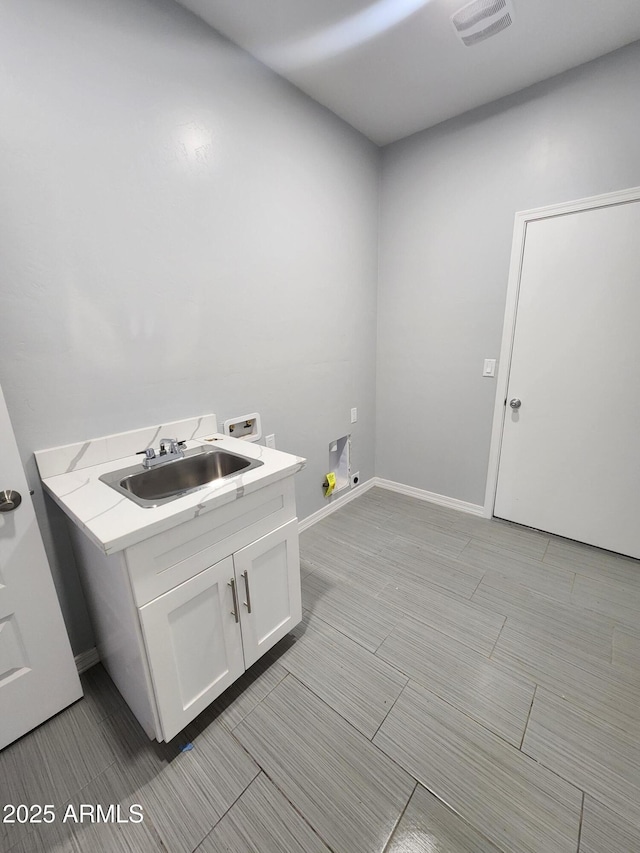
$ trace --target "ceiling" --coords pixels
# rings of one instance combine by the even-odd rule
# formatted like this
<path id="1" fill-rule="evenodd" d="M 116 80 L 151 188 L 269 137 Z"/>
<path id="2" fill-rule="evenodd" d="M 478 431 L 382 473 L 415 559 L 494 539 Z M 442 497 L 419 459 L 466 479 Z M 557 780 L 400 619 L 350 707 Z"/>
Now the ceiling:
<path id="1" fill-rule="evenodd" d="M 381 146 L 511 93 L 607 53 L 640 38 L 640 2 L 636 0 L 511 0 L 514 24 L 490 38 L 468 48 L 459 39 L 450 19 L 468 0 L 179 0 L 180 3 Z"/>

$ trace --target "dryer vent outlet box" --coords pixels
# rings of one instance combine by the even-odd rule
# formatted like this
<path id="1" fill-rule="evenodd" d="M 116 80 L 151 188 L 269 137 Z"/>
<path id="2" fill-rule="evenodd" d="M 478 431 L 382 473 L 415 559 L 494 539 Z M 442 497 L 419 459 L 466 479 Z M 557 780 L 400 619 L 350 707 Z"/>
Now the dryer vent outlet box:
<path id="1" fill-rule="evenodd" d="M 334 494 L 346 488 L 350 485 L 350 466 L 351 435 L 346 435 L 330 443 L 329 448 L 329 470 L 336 474 L 336 482 Z"/>
<path id="2" fill-rule="evenodd" d="M 512 0 L 474 0 L 452 15 L 451 20 L 456 33 L 465 46 L 473 46 L 507 29 L 514 22 L 514 12 Z"/>

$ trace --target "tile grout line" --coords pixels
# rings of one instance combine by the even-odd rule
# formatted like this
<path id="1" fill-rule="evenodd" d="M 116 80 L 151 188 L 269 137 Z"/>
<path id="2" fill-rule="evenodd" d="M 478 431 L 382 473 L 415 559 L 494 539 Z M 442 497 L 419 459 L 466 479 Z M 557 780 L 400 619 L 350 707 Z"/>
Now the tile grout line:
<path id="1" fill-rule="evenodd" d="M 542 556 L 538 557 L 531 553 L 527 550 L 523 550 L 512 544 L 511 542 L 503 543 L 498 542 L 494 539 L 481 537 L 477 533 L 472 535 L 469 544 L 476 543 L 480 546 L 489 546 L 490 549 L 494 548 L 498 550 L 514 556 L 529 559 L 536 563 L 542 564 L 545 555 L 549 544 L 546 546 Z"/>
<path id="2" fill-rule="evenodd" d="M 311 830 L 332 853 L 338 853 L 323 836 L 320 832 L 310 821 L 302 811 L 294 804 L 271 776 L 261 767 L 261 772 L 269 781 L 274 787 L 283 797 L 293 810 Z"/>
<path id="3" fill-rule="evenodd" d="M 487 658 L 492 661 L 492 656 L 494 652 L 503 630 L 506 624 L 509 617 L 505 616 L 502 624 L 492 648 L 490 653 Z M 498 615 L 503 615 L 501 614 L 495 614 Z"/>
<path id="4" fill-rule="evenodd" d="M 204 837 L 190 853 L 195 853 L 199 849 L 216 827 L 241 798 L 248 789 L 259 776 L 261 772 L 264 772 L 252 756 L 252 759 L 259 769 L 258 772 L 250 781 L 230 805 L 209 830 Z"/>
<path id="5" fill-rule="evenodd" d="M 282 679 L 278 686 L 282 685 L 287 678 L 291 678 L 311 694 L 328 709 L 333 713 L 340 717 L 340 719 L 356 732 L 371 743 L 373 743 L 373 738 L 393 707 L 408 684 L 410 679 L 405 674 L 398 671 L 400 675 L 407 678 L 407 682 L 402 688 L 398 697 L 394 700 L 393 704 L 376 730 L 376 732 L 370 737 L 366 734 L 340 712 L 334 708 L 323 698 L 318 694 L 301 679 L 293 673 L 287 671 L 286 679 Z M 256 764 L 263 769 L 249 751 L 243 745 L 243 748 Z"/>
<path id="6" fill-rule="evenodd" d="M 583 824 L 584 814 L 585 799 L 586 795 L 583 790 L 582 797 L 582 801 L 581 806 L 579 826 L 578 833 L 578 840 L 577 844 L 576 853 L 580 853 L 581 840 Z"/>
<path id="7" fill-rule="evenodd" d="M 357 645 L 365 651 L 375 656 L 377 651 L 386 640 L 391 633 L 395 630 L 396 625 L 395 624 L 379 644 L 374 651 L 373 651 L 355 638 L 345 633 L 334 625 L 321 616 L 317 615 L 313 610 L 306 609 L 314 619 L 317 619 L 344 637 Z M 390 663 L 389 666 L 393 666 Z"/>
<path id="8" fill-rule="evenodd" d="M 476 644 L 472 645 L 464 639 L 460 639 L 452 636 L 414 612 L 402 610 L 402 618 L 391 631 L 390 634 L 398 628 L 406 620 L 411 620 L 427 627 L 441 635 L 448 640 L 452 640 L 464 646 L 468 649 L 481 655 L 488 660 L 493 651 L 488 655 L 481 651 Z M 475 605 L 475 609 L 482 611 L 484 615 L 491 615 L 502 618 L 503 622 L 493 647 L 496 645 L 507 618 L 504 614 L 498 613 L 483 605 L 479 605 L 475 602 L 465 599 L 446 595 L 439 589 L 434 590 L 446 598 L 448 598 L 463 604 L 471 604 Z M 374 654 L 377 655 L 378 648 Z"/>
<path id="9" fill-rule="evenodd" d="M 561 779 L 581 794 L 585 793 L 581 787 L 569 776 L 565 776 L 549 764 L 545 764 L 544 760 L 540 758 L 537 758 L 529 752 L 525 752 L 522 748 L 521 752 L 541 767 L 543 767 L 559 779 Z"/>
<path id="10" fill-rule="evenodd" d="M 379 658 L 381 660 L 385 659 L 378 655 L 378 652 L 393 633 L 405 620 L 408 615 L 403 611 L 401 618 L 397 622 L 386 635 L 384 638 L 378 645 L 373 653 L 375 657 Z M 400 670 L 397 671 L 401 672 Z"/>
<path id="11" fill-rule="evenodd" d="M 506 850 L 502 847 L 498 848 L 497 841 L 494 843 L 479 827 L 474 824 L 457 809 L 453 807 L 450 803 L 434 790 L 421 782 L 418 782 L 416 787 L 420 786 L 432 796 L 448 810 L 458 818 L 477 834 L 487 841 L 498 853 L 511 853 L 511 851 Z"/>
<path id="12" fill-rule="evenodd" d="M 461 708 L 453 702 L 432 689 L 425 681 L 421 681 L 419 676 L 412 675 L 399 669 L 398 672 L 408 678 L 408 682 L 403 689 L 417 683 L 421 687 L 464 715 L 474 722 L 505 742 L 505 743 L 514 748 L 519 749 L 518 747 L 500 733 L 491 728 L 471 714 Z M 501 669 L 500 671 L 507 675 L 515 681 L 520 680 L 524 680 L 533 685 L 534 690 L 527 718 L 527 722 L 530 715 L 537 686 L 535 682 L 524 674 L 521 675 L 519 679 L 510 673 L 505 672 Z M 376 652 L 375 655 L 385 662 L 390 663 L 383 657 L 378 655 L 377 652 L 384 644 L 384 640 Z M 499 667 L 499 664 L 492 660 L 493 664 Z M 394 702 L 394 706 L 400 697 L 400 694 Z M 386 718 L 393 708 L 392 706 L 387 713 Z M 381 727 L 385 720 L 383 720 L 378 729 Z M 389 664 L 395 668 L 394 664 Z M 486 659 L 491 661 L 491 658 Z M 442 635 L 445 637 L 448 635 Z M 432 630 L 437 631 L 437 629 Z"/>
<path id="13" fill-rule="evenodd" d="M 233 739 L 257 767 L 258 771 L 234 802 L 225 812 L 207 834 L 198 846 L 200 846 L 217 825 L 228 812 L 230 809 L 240 798 L 259 776 L 262 773 L 273 782 L 257 759 L 244 745 L 235 734 L 235 729 L 243 723 L 252 714 L 254 710 L 258 708 L 270 694 L 288 678 L 294 678 L 287 670 L 287 673 L 269 693 L 259 702 L 254 707 L 233 729 L 227 729 L 230 735 Z M 278 786 L 275 787 L 285 796 Z M 285 797 L 288 803 L 290 801 Z M 195 850 L 191 852 L 195 853 Z"/>
<path id="14" fill-rule="evenodd" d="M 529 760 L 534 762 L 545 768 L 549 773 L 565 782 L 577 791 L 582 792 L 575 782 L 563 776 L 528 753 L 522 752 L 515 745 L 494 732 L 482 723 L 480 723 L 468 713 L 462 711 L 446 699 L 441 701 L 463 714 L 467 719 L 471 720 L 504 743 L 508 747 L 519 752 Z M 417 780 L 422 786 L 470 826 L 477 832 L 486 837 L 483 831 L 469 820 L 427 785 Z M 416 778 L 405 766 L 399 763 L 381 747 L 378 747 L 383 753 L 394 762 L 397 766 L 414 779 Z M 403 691 L 413 686 L 411 679 Z M 427 688 L 422 688 L 431 693 Z"/>
<path id="15" fill-rule="evenodd" d="M 243 722 L 249 714 L 265 701 L 270 695 L 284 680 L 289 673 L 283 666 L 286 674 L 258 701 L 250 711 L 246 714 L 233 726 L 229 726 L 224 720 L 220 720 L 220 723 L 231 733 L 233 733 L 234 729 Z M 278 659 L 271 659 L 271 665 L 278 663 Z M 217 715 L 216 720 L 220 717 L 221 712 Z"/>
<path id="16" fill-rule="evenodd" d="M 155 825 L 153 819 L 153 815 L 148 815 L 149 823 L 147 826 L 150 832 L 158 845 L 158 849 L 159 853 L 172 853 L 169 849 L 165 844 L 159 831 Z"/>
<path id="17" fill-rule="evenodd" d="M 562 689 L 555 686 L 546 686 L 543 684 L 535 684 L 539 686 L 548 694 L 554 698 L 570 705 L 576 712 L 587 715 L 594 719 L 599 726 L 604 725 L 618 733 L 629 735 L 629 730 L 618 722 L 613 722 L 602 716 L 600 711 L 590 710 L 575 693 L 567 698 Z M 618 682 L 619 685 L 628 686 L 625 682 Z M 632 685 L 632 689 L 637 693 L 637 688 Z M 527 678 L 527 674 L 523 674 L 523 678 Z M 575 783 L 571 782 L 576 788 Z"/>
<path id="18" fill-rule="evenodd" d="M 348 635 L 343 633 L 340 629 L 320 617 L 315 615 L 312 611 L 306 610 L 315 619 L 317 619 L 322 622 L 326 625 L 332 630 L 334 630 L 343 637 L 359 646 L 363 651 L 370 655 L 375 659 L 377 663 L 383 663 L 383 664 L 396 672 L 398 675 L 403 676 L 409 679 L 410 676 L 405 673 L 394 665 L 380 656 L 377 655 L 377 652 L 384 643 L 404 618 L 407 614 L 403 612 L 401 620 L 395 625 L 393 627 L 373 652 L 368 648 L 353 638 Z M 286 670 L 286 665 L 282 664 L 280 665 Z M 287 671 L 288 674 L 293 674 L 288 669 Z M 324 699 L 320 700 L 328 704 Z M 313 631 L 313 626 L 311 626 L 311 627 Z M 301 682 L 306 685 L 305 682 Z"/>
<path id="19" fill-rule="evenodd" d="M 456 560 L 459 558 L 469 545 L 471 542 L 471 536 L 465 543 L 463 547 L 456 554 L 451 557 L 451 559 Z"/>
<path id="20" fill-rule="evenodd" d="M 483 572 L 483 573 L 478 583 L 473 591 L 473 592 L 469 598 L 469 601 L 472 601 L 475 594 L 486 576 L 487 572 Z"/>
<path id="21" fill-rule="evenodd" d="M 325 700 L 320 697 L 310 688 L 303 682 L 291 673 L 287 673 L 286 678 L 289 678 L 298 683 L 302 688 L 310 693 L 332 712 L 339 716 L 341 720 L 355 732 L 366 740 L 388 761 L 404 774 L 418 784 L 418 780 L 394 758 L 386 753 L 386 752 L 377 745 L 373 743 L 373 738 L 379 729 L 379 727 L 375 734 L 370 738 L 354 726 L 350 721 L 345 718 L 337 711 L 329 705 Z M 241 745 L 245 751 L 260 768 L 261 772 L 268 776 L 265 770 L 244 746 L 241 743 Z M 320 833 L 308 820 L 306 822 L 331 850 L 333 850 Z M 402 694 L 409 684 L 409 680 L 407 683 L 402 689 L 399 695 L 394 702 L 394 706 Z M 385 720 L 387 715 L 392 709 L 391 707 L 385 716 Z M 299 810 L 291 804 L 297 812 Z M 286 679 L 284 679 L 279 683 L 282 684 Z M 338 853 L 338 851 L 334 851 L 334 853 Z M 276 784 L 279 791 L 280 789 Z M 288 798 L 285 799 L 289 802 Z M 285 797 L 284 792 L 282 792 Z"/>
<path id="22" fill-rule="evenodd" d="M 262 768 L 251 753 L 241 742 L 236 735 L 235 731 L 240 725 L 244 724 L 249 717 L 254 713 L 265 700 L 276 688 L 281 686 L 287 679 L 293 677 L 289 671 L 287 670 L 285 675 L 272 690 L 245 715 L 242 720 L 234 726 L 231 730 L 227 729 L 246 754 L 253 760 L 263 773 L 264 772 Z M 218 717 L 215 718 L 217 721 Z"/>
<path id="23" fill-rule="evenodd" d="M 518 748 L 521 752 L 524 741 L 527 729 L 531 715 L 534 702 L 537 690 L 538 684 L 536 683 L 534 687 L 534 690 L 529 710 L 525 724 L 521 741 Z"/>
<path id="24" fill-rule="evenodd" d="M 426 621 L 423 621 L 419 616 L 412 612 L 402 611 L 402 617 L 376 649 L 374 656 L 386 663 L 410 679 L 418 680 L 388 661 L 378 653 L 381 648 L 396 630 L 402 627 L 407 620 L 428 628 L 440 636 L 446 641 L 452 641 L 463 646 L 468 650 L 481 656 L 487 660 L 491 660 L 491 655 L 499 639 L 508 617 L 487 608 L 488 607 L 477 607 L 488 614 L 497 616 L 503 618 L 503 623 L 489 655 L 487 655 L 483 652 L 475 645 L 470 645 L 462 639 L 458 639 L 449 635 L 439 628 Z M 525 676 L 522 676 L 529 681 L 534 681 Z"/>
<path id="25" fill-rule="evenodd" d="M 372 744 L 374 739 L 387 718 L 404 692 L 404 691 L 408 686 L 411 680 L 409 676 L 404 673 L 400 673 L 407 678 L 407 681 L 392 704 L 389 708 L 373 735 L 369 739 Z"/>
<path id="26" fill-rule="evenodd" d="M 583 790 L 578 783 L 568 776 L 562 774 L 555 768 L 546 763 L 543 759 L 537 758 L 532 754 L 521 749 L 522 754 L 533 761 L 541 767 L 545 768 L 550 773 L 570 786 L 580 794 L 584 793 Z"/>
<path id="27" fill-rule="evenodd" d="M 474 537 L 471 537 L 467 542 L 463 548 L 461 550 L 457 556 L 460 557 L 468 547 L 474 541 Z"/>
<path id="28" fill-rule="evenodd" d="M 621 624 L 615 620 L 613 626 L 611 633 L 611 653 L 609 662 L 612 667 L 616 665 L 614 660 L 615 652 L 615 640 L 616 628 Z"/>
<path id="29" fill-rule="evenodd" d="M 393 827 L 381 853 L 387 853 L 388 850 L 394 835 L 417 789 L 420 782 L 416 781 L 404 807 L 401 811 Z"/>
<path id="30" fill-rule="evenodd" d="M 85 789 L 100 779 L 107 771 L 115 766 L 121 766 L 118 758 L 114 755 L 113 761 L 97 774 L 80 787 L 73 791 L 58 803 L 57 800 L 54 804 L 56 815 L 56 823 L 58 822 L 57 817 L 58 811 L 72 805 L 75 798 L 80 796 Z M 8 848 L 4 848 L 4 840 L 0 838 L 0 853 L 10 853 L 18 848 L 19 845 L 23 845 L 28 839 L 38 835 L 44 840 L 42 833 L 46 828 L 47 824 L 43 821 L 41 825 L 35 828 L 36 824 L 32 824 L 31 830 L 26 830 L 27 824 L 17 824 L 24 833 L 19 836 Z M 158 832 L 152 821 L 150 815 L 148 820 L 151 822 L 152 834 L 161 843 L 160 853 L 170 853 L 164 845 Z M 67 841 L 77 839 L 76 833 L 79 823 L 69 822 L 69 835 Z M 101 728 L 103 720 L 94 724 L 97 728 Z M 11 835 L 7 834 L 3 838 L 9 840 Z M 24 737 L 28 736 L 32 732 L 28 732 Z M 109 715 L 105 720 L 109 718 L 114 715 Z M 63 709 L 62 713 L 69 709 Z M 37 751 L 41 754 L 41 748 Z M 82 702 L 82 697 L 78 702 Z M 47 720 L 43 725 L 50 721 Z"/>
<path id="31" fill-rule="evenodd" d="M 171 853 L 165 844 L 159 831 L 154 822 L 153 815 L 149 813 L 146 804 L 143 808 L 144 817 L 143 820 L 144 827 L 147 828 L 158 846 L 159 853 Z M 79 795 L 87 787 L 95 782 L 110 769 L 115 767 L 126 776 L 127 772 L 120 758 L 116 757 L 112 763 L 83 787 L 77 791 L 66 801 L 68 805 L 74 797 Z M 143 794 L 143 790 L 150 780 L 146 781 L 136 790 L 135 795 Z M 100 725 L 120 712 L 117 711 L 104 718 Z"/>
<path id="32" fill-rule="evenodd" d="M 373 742 L 373 738 L 377 735 L 379 730 L 384 722 L 384 719 L 383 721 L 374 735 L 369 741 L 374 748 L 403 773 L 413 780 L 418 784 L 420 784 L 419 780 L 405 767 L 395 758 L 388 753 L 382 748 Z M 411 683 L 411 679 L 409 679 L 407 683 L 403 688 L 400 694 L 395 701 L 394 704 L 385 717 L 385 720 L 401 696 Z M 364 734 L 363 737 L 367 738 Z"/>
<path id="33" fill-rule="evenodd" d="M 501 741 L 510 748 L 517 751 L 522 751 L 514 743 L 508 740 L 505 736 L 490 728 L 486 723 L 479 720 L 469 712 L 462 709 L 450 700 L 441 696 L 416 678 L 409 677 L 409 681 L 404 689 L 418 687 L 438 699 L 488 733 Z M 538 763 L 536 759 L 526 753 L 522 753 Z M 403 768 L 408 774 L 409 771 Z"/>

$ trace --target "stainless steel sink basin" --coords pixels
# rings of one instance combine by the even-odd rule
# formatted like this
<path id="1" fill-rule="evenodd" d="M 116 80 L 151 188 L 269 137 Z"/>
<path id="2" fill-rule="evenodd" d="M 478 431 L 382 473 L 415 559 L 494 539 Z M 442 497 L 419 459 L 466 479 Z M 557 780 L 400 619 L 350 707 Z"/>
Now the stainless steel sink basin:
<path id="1" fill-rule="evenodd" d="M 102 475 L 99 479 L 115 490 L 120 492 L 142 507 L 155 507 L 205 487 L 216 481 L 246 472 L 262 465 L 262 461 L 248 458 L 216 448 L 200 447 L 185 452 L 184 457 L 146 469 L 139 465 Z"/>

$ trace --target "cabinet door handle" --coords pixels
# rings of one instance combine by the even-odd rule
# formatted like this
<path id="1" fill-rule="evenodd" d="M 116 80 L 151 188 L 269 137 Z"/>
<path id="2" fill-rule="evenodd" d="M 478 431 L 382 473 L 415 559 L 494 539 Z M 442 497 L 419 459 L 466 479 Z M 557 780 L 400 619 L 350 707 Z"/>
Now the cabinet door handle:
<path id="1" fill-rule="evenodd" d="M 244 604 L 247 608 L 247 612 L 250 614 L 252 610 L 251 605 L 250 590 L 249 586 L 248 571 L 242 572 L 242 577 L 244 578 L 246 594 L 246 600 Z"/>
<path id="2" fill-rule="evenodd" d="M 239 611 L 237 595 L 236 588 L 235 578 L 232 577 L 228 583 L 229 586 L 231 587 L 234 605 L 234 610 L 231 611 L 231 615 L 235 616 L 235 622 L 238 623 L 239 621 Z"/>

